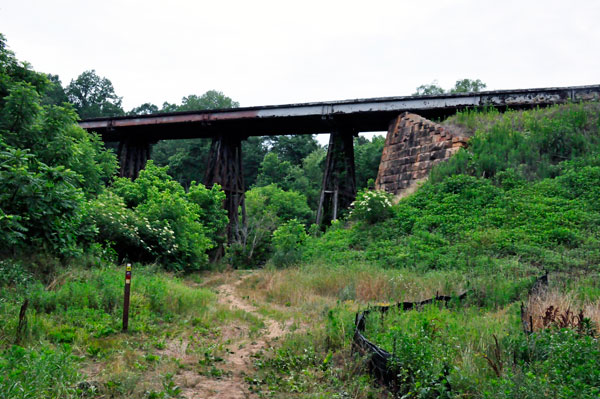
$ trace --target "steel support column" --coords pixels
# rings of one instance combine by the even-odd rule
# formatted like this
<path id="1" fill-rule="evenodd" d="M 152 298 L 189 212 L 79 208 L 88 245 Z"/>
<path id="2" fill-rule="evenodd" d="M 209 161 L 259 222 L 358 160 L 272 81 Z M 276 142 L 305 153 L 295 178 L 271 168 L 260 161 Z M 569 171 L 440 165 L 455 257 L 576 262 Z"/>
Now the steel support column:
<path id="1" fill-rule="evenodd" d="M 328 221 L 337 219 L 341 210 L 348 208 L 355 198 L 356 193 L 355 165 L 354 160 L 353 139 L 357 132 L 350 128 L 339 128 L 330 134 L 330 138 L 321 192 L 317 214 L 316 224 L 321 224 Z"/>
<path id="2" fill-rule="evenodd" d="M 241 138 L 238 136 L 221 135 L 213 138 L 210 150 L 208 166 L 205 177 L 205 183 L 207 187 L 211 187 L 216 183 L 221 186 L 226 195 L 226 198 L 224 206 L 228 213 L 229 221 L 227 228 L 227 236 L 229 242 L 239 241 L 241 238 L 241 234 L 246 223 L 245 200 L 245 189 L 242 168 L 242 155 Z M 239 220 L 240 206 L 242 219 L 243 220 Z"/>
<path id="3" fill-rule="evenodd" d="M 147 162 L 150 159 L 151 145 L 150 141 L 136 139 L 129 137 L 127 137 L 119 142 L 118 153 L 118 158 L 120 166 L 119 176 L 135 180 L 138 176 L 140 171 L 145 167 Z"/>

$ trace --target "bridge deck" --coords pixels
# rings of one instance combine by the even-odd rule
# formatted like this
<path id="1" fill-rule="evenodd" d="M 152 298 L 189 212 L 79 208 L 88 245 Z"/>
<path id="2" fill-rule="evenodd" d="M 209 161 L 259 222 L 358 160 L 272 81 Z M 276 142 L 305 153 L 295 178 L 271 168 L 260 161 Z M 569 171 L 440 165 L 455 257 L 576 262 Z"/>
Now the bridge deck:
<path id="1" fill-rule="evenodd" d="M 460 109 L 492 106 L 499 109 L 514 108 L 529 108 L 573 101 L 600 100 L 600 85 L 569 87 L 492 91 L 473 93 L 447 94 L 436 96 L 410 96 L 362 99 L 326 102 L 224 109 L 219 110 L 165 113 L 146 115 L 88 119 L 80 122 L 80 126 L 85 129 L 99 133 L 105 141 L 117 141 L 124 135 L 138 139 L 149 140 L 213 137 L 222 134 L 241 136 L 260 136 L 269 135 L 329 133 L 337 127 L 351 128 L 359 132 L 380 131 L 387 130 L 389 121 L 401 112 L 408 111 L 413 112 L 429 119 L 448 116 Z"/>

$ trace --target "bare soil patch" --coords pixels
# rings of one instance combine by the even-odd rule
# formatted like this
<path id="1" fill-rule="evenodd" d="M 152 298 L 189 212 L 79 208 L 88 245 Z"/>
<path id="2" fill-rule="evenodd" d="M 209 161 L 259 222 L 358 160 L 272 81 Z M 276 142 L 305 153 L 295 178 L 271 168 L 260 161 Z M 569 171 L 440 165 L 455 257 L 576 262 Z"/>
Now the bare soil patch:
<path id="1" fill-rule="evenodd" d="M 197 367 L 197 356 L 187 354 L 186 348 L 182 348 L 183 342 L 176 345 L 172 342 L 167 345 L 163 354 L 177 358 L 183 366 L 175 377 L 175 381 L 182 389 L 182 396 L 189 399 L 211 398 L 230 399 L 250 398 L 256 396 L 248 390 L 245 377 L 251 375 L 254 369 L 253 360 L 258 353 L 268 348 L 288 331 L 292 321 L 282 323 L 260 314 L 257 307 L 239 294 L 238 287 L 244 280 L 253 274 L 248 274 L 241 276 L 231 273 L 212 279 L 208 283 L 218 292 L 218 303 L 234 311 L 241 310 L 250 314 L 263 321 L 265 328 L 258 334 L 252 335 L 248 326 L 243 324 L 227 324 L 221 327 L 221 338 L 226 344 L 227 350 L 223 356 L 223 361 L 219 363 L 220 375 L 200 374 Z"/>

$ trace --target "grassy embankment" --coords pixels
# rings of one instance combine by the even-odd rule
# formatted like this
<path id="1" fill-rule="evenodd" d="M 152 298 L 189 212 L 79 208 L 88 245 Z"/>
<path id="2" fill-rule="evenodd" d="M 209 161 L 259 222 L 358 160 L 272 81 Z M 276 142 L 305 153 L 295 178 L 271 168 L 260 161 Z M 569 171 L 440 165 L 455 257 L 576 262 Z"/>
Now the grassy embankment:
<path id="1" fill-rule="evenodd" d="M 281 362 L 281 358 L 303 357 L 302 337 L 291 338 L 284 352 L 276 351 L 256 378 L 272 389 L 288 392 L 292 380 L 306 398 L 315 396 L 317 392 L 330 391 L 322 397 L 341 397 L 335 389 L 336 375 L 331 370 L 349 360 L 354 311 L 370 303 L 419 300 L 438 294 L 452 295 L 472 290 L 465 304 L 445 310 L 433 305 L 420 312 L 406 311 L 384 317 L 372 315 L 366 336 L 397 356 L 402 398 L 456 397 L 495 398 L 597 397 L 600 391 L 600 347 L 597 340 L 600 302 L 600 116 L 599 103 L 567 105 L 532 111 L 499 113 L 492 111 L 461 113 L 444 122 L 473 132 L 469 148 L 434 170 L 429 181 L 415 193 L 387 210 L 389 217 L 374 222 L 354 219 L 337 223 L 322 236 L 310 238 L 301 249 L 304 260 L 294 268 L 264 271 L 254 282 L 256 295 L 268 301 L 302 308 L 326 325 L 311 342 L 317 353 L 314 361 L 297 362 L 294 368 Z M 528 337 L 521 331 L 520 305 L 536 277 L 550 272 L 550 293 L 541 298 L 533 298 L 530 306 L 536 330 L 547 328 Z M 581 309 L 587 321 L 580 322 L 575 317 Z M 542 318 L 552 304 L 554 316 Z M 562 324 L 571 325 L 571 330 L 559 330 Z M 324 366 L 332 375 L 322 376 Z M 319 385 L 312 383 L 320 375 Z"/>

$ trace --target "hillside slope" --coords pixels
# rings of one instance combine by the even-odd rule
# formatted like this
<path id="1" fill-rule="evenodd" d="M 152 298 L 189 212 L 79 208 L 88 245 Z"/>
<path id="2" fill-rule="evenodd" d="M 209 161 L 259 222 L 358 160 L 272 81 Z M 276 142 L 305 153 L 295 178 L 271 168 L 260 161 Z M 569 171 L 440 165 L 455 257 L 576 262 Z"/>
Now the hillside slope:
<path id="1" fill-rule="evenodd" d="M 296 248 L 302 260 L 296 267 L 262 273 L 263 297 L 275 302 L 313 308 L 329 304 L 329 310 L 323 318 L 327 337 L 322 342 L 326 350 L 341 356 L 350 348 L 355 310 L 370 303 L 420 300 L 440 294 L 453 295 L 469 290 L 466 304 L 445 309 L 434 307 L 373 317 L 367 330 L 368 337 L 395 355 L 399 395 L 408 398 L 456 397 L 517 398 L 592 398 L 600 392 L 600 379 L 596 371 L 600 365 L 600 347 L 597 339 L 600 302 L 600 103 L 571 104 L 536 110 L 499 113 L 493 110 L 461 113 L 442 123 L 456 125 L 474 135 L 466 148 L 433 170 L 428 181 L 413 194 L 392 205 L 389 196 L 380 192 L 360 192 L 348 219 L 336 222 L 322 236 L 313 236 Z M 522 331 L 520 312 L 521 301 L 527 301 L 535 333 L 529 336 Z M 536 278 L 548 272 L 550 284 L 548 290 L 528 299 L 528 292 Z"/>

